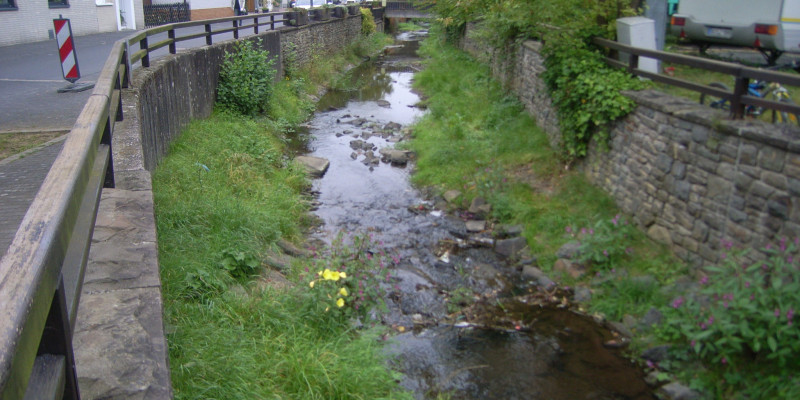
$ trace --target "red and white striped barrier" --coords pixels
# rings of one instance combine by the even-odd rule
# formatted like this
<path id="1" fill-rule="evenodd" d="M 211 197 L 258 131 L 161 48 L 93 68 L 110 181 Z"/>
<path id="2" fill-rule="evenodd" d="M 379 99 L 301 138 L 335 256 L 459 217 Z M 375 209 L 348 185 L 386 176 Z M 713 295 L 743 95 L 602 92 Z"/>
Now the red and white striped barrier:
<path id="1" fill-rule="evenodd" d="M 59 18 L 53 20 L 61 64 L 62 72 L 64 79 L 72 83 L 76 82 L 80 77 L 80 73 L 72 35 L 70 20 L 68 19 Z"/>

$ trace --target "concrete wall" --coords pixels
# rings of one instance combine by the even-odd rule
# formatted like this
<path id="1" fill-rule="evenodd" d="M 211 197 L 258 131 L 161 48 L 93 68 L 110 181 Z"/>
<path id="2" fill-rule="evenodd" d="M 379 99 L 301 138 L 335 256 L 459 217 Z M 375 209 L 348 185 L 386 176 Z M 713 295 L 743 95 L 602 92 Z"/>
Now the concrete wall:
<path id="1" fill-rule="evenodd" d="M 606 151 L 593 142 L 586 158 L 577 164 L 592 182 L 610 194 L 624 212 L 630 215 L 653 239 L 670 245 L 677 255 L 695 265 L 718 261 L 723 240 L 748 248 L 762 248 L 768 243 L 776 243 L 783 237 L 800 237 L 800 129 L 795 126 L 769 124 L 758 121 L 730 121 L 723 112 L 699 105 L 696 101 L 673 97 L 656 91 L 626 92 L 637 104 L 635 111 L 613 125 L 609 147 Z M 547 133 L 553 147 L 558 145 L 560 134 L 556 115 L 540 75 L 545 70 L 538 42 L 527 42 L 513 49 L 514 57 L 495 57 L 499 52 L 485 48 L 468 36 L 463 47 L 492 64 L 493 73 L 512 89 Z M 752 252 L 754 258 L 760 258 L 760 253 Z"/>
<path id="2" fill-rule="evenodd" d="M 152 63 L 150 68 L 140 68 L 135 71 L 132 88 L 125 93 L 125 118 L 139 122 L 140 132 L 129 133 L 122 137 L 115 138 L 114 145 L 115 174 L 122 182 L 130 171 L 152 171 L 167 152 L 171 143 L 191 120 L 208 117 L 213 110 L 220 66 L 224 58 L 225 52 L 233 48 L 235 41 L 228 41 L 210 46 L 189 50 L 176 55 L 168 56 Z M 348 44 L 360 34 L 361 19 L 359 15 L 349 18 L 337 19 L 263 33 L 244 40 L 262 39 L 262 48 L 279 58 L 274 65 L 278 71 L 278 80 L 282 75 L 282 51 L 288 50 L 288 43 L 295 43 L 299 64 L 305 64 L 311 61 L 310 48 L 318 47 L 325 53 L 334 53 Z"/>

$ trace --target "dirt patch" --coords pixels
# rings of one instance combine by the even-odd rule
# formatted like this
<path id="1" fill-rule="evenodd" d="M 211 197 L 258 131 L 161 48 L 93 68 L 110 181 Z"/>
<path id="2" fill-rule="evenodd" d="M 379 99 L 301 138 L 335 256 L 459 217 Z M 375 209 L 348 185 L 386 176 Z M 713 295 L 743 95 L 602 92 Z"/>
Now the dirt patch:
<path id="1" fill-rule="evenodd" d="M 50 132 L 16 133 L 18 132 L 6 133 L 0 133 L 0 160 L 2 160 L 30 149 L 34 148 L 54 139 L 66 134 L 68 131 L 54 131 Z"/>

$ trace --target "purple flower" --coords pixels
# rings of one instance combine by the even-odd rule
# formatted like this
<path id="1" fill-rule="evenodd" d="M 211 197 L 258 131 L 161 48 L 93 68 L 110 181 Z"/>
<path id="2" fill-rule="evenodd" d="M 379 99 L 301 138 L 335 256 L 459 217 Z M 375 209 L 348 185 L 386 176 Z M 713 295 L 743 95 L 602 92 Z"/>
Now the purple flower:
<path id="1" fill-rule="evenodd" d="M 693 349 L 696 345 L 696 341 L 695 340 L 691 340 L 690 345 Z"/>
<path id="2" fill-rule="evenodd" d="M 712 325 L 714 321 L 714 317 L 713 316 L 709 316 L 708 320 L 707 321 L 708 326 L 711 326 Z"/>
<path id="3" fill-rule="evenodd" d="M 585 228 L 581 228 L 581 234 L 585 234 L 587 233 L 587 229 L 584 227 Z"/>
<path id="4" fill-rule="evenodd" d="M 655 368 L 655 364 L 650 360 L 646 360 L 646 364 L 648 368 Z"/>
<path id="5" fill-rule="evenodd" d="M 708 278 L 707 276 L 703 276 L 699 281 L 700 284 L 703 285 L 707 284 L 708 282 Z"/>
<path id="6" fill-rule="evenodd" d="M 792 320 L 794 315 L 794 311 L 793 309 L 789 309 L 786 314 L 786 316 L 787 320 L 791 323 Z"/>
<path id="7" fill-rule="evenodd" d="M 706 330 L 707 328 L 706 324 L 703 322 L 702 321 L 699 325 L 701 329 L 702 330 Z"/>
<path id="8" fill-rule="evenodd" d="M 591 227 L 589 230 L 589 234 L 593 235 L 594 233 L 594 231 Z"/>
<path id="9" fill-rule="evenodd" d="M 720 257 L 721 260 L 725 260 L 727 257 L 727 253 L 722 253 Z"/>
<path id="10" fill-rule="evenodd" d="M 770 250 L 772 248 L 772 244 L 770 243 L 768 243 L 765 247 L 766 250 Z"/>
<path id="11" fill-rule="evenodd" d="M 779 308 L 775 308 L 774 315 L 776 317 L 780 317 L 780 310 Z"/>
<path id="12" fill-rule="evenodd" d="M 728 362 L 726 357 L 722 357 L 721 362 L 724 365 L 728 364 L 726 363 Z"/>
<path id="13" fill-rule="evenodd" d="M 786 248 L 786 244 L 787 238 L 785 237 L 780 240 L 779 245 L 781 252 L 785 252 L 787 247 Z"/>
<path id="14" fill-rule="evenodd" d="M 671 303 L 672 308 L 678 309 L 685 301 L 683 297 L 682 296 L 673 300 L 672 305 Z"/>
<path id="15" fill-rule="evenodd" d="M 752 284 L 748 281 L 746 281 L 745 284 L 745 288 L 749 288 L 751 285 Z"/>
<path id="16" fill-rule="evenodd" d="M 572 233 L 572 227 L 570 226 L 566 226 L 565 229 L 566 232 L 568 233 Z"/>
<path id="17" fill-rule="evenodd" d="M 603 254 L 606 258 L 607 256 L 608 258 L 609 254 L 607 250 L 603 250 Z"/>

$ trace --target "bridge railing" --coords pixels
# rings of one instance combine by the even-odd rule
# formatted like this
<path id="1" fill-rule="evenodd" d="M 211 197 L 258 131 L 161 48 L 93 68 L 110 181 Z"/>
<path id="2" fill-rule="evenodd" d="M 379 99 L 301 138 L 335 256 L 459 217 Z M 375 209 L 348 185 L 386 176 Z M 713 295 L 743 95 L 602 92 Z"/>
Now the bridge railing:
<path id="1" fill-rule="evenodd" d="M 291 13 L 256 14 L 211 20 L 171 24 L 145 30 L 115 43 L 96 82 L 95 88 L 67 137 L 60 152 L 27 212 L 9 248 L 0 261 L 0 400 L 80 398 L 73 354 L 72 337 L 88 255 L 102 188 L 114 186 L 111 140 L 116 123 L 123 118 L 121 90 L 128 87 L 133 66 L 140 62 L 143 67 L 149 67 L 151 53 L 166 46 L 171 54 L 177 53 L 177 42 L 203 37 L 209 46 L 218 35 L 232 33 L 235 39 L 251 30 L 256 35 L 261 28 L 273 30 L 285 25 L 295 15 Z M 153 43 L 149 42 L 166 32 L 168 37 Z M 196 27 L 204 27 L 198 34 Z"/>

